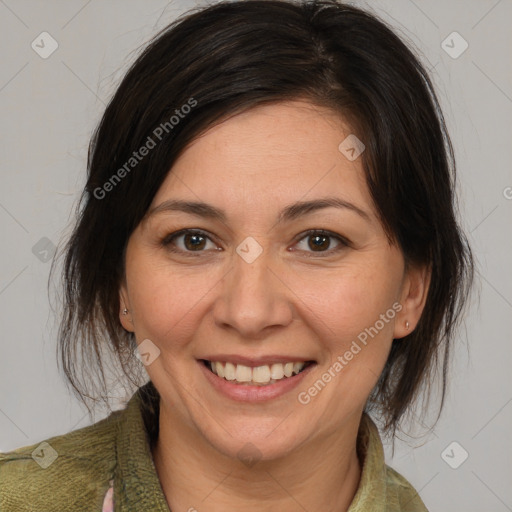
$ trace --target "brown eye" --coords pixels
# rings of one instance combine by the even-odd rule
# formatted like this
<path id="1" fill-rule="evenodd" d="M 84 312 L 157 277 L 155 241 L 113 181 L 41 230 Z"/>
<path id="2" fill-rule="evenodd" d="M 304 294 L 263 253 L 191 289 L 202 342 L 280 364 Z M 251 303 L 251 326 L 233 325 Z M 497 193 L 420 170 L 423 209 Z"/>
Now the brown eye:
<path id="1" fill-rule="evenodd" d="M 345 239 L 340 236 L 330 232 L 322 230 L 311 230 L 305 233 L 307 235 L 300 239 L 298 243 L 300 251 L 312 253 L 311 252 L 323 254 L 330 254 L 349 246 L 349 244 Z M 304 241 L 308 240 L 306 246 L 304 246 Z M 334 240 L 335 244 L 332 244 Z"/>
<path id="2" fill-rule="evenodd" d="M 196 250 L 200 250 L 204 248 L 206 239 L 201 235 L 193 233 L 194 234 L 184 234 L 184 244 L 187 249 L 192 251 Z"/>
<path id="3" fill-rule="evenodd" d="M 207 249 L 220 250 L 212 241 L 210 237 L 201 231 L 193 230 L 182 230 L 175 233 L 173 233 L 165 237 L 162 241 L 162 245 L 172 252 L 185 254 L 206 252 Z M 211 247 L 207 246 L 211 243 Z"/>
<path id="4" fill-rule="evenodd" d="M 328 249 L 328 248 L 330 244 L 329 236 L 325 235 L 317 235 L 311 236 L 311 234 L 308 238 L 310 243 L 308 244 L 311 249 L 315 251 L 318 249 L 321 250 Z"/>

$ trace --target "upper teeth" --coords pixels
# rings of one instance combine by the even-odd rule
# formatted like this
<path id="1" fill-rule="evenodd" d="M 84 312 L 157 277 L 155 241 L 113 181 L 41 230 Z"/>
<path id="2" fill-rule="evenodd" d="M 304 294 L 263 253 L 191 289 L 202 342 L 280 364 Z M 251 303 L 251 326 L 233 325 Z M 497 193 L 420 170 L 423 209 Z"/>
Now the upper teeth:
<path id="1" fill-rule="evenodd" d="M 290 377 L 294 374 L 298 374 L 305 366 L 306 362 L 290 362 L 285 364 L 277 363 L 255 367 L 249 367 L 244 365 L 227 362 L 226 363 L 215 361 L 217 362 L 209 361 L 212 371 L 220 377 L 230 381 L 236 381 L 241 383 L 248 382 L 263 384 L 282 379 L 286 377 Z"/>

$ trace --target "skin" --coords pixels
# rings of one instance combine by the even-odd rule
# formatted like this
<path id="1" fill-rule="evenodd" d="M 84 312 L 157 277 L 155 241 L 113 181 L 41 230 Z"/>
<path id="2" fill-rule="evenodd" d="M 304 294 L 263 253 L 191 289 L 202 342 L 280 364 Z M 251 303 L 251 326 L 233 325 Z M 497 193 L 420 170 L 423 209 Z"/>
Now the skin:
<path id="1" fill-rule="evenodd" d="M 427 269 L 412 267 L 406 271 L 400 248 L 389 244 L 370 197 L 359 158 L 350 162 L 337 148 L 352 131 L 337 114 L 299 100 L 251 109 L 210 129 L 185 149 L 155 196 L 150 210 L 169 198 L 206 202 L 227 212 L 225 223 L 180 212 L 163 212 L 147 217 L 130 236 L 126 257 L 126 279 L 120 290 L 121 308 L 127 307 L 129 315 L 119 315 L 124 328 L 135 333 L 138 343 L 148 338 L 160 349 L 160 355 L 145 369 L 161 396 L 160 434 L 152 456 L 166 497 L 172 510 L 224 511 L 312 510 L 347 511 L 358 486 L 362 467 L 356 453 L 357 432 L 366 401 L 385 364 L 393 338 L 401 338 L 413 330 L 424 307 L 429 281 Z M 239 403 L 216 392 L 199 369 L 197 358 L 219 353 L 240 354 L 250 357 L 279 354 L 297 356 L 297 360 L 315 360 L 317 364 L 295 390 L 267 402 Z M 363 331 L 374 324 L 396 302 L 403 307 L 307 406 L 298 402 L 297 394 L 310 388 Z M 324 208 L 283 223 L 277 223 L 279 211 L 291 203 L 327 197 L 343 198 L 368 213 L 369 222 L 350 209 Z M 183 228 L 201 229 L 214 236 L 205 239 L 199 253 L 183 235 L 166 247 L 161 240 Z M 236 253 L 236 247 L 250 235 L 264 250 L 250 265 Z M 316 251 L 310 235 L 301 235 L 307 229 L 325 229 L 348 239 L 347 247 L 331 237 Z M 236 454 L 249 442 L 258 450 L 258 462 L 249 468 Z"/>

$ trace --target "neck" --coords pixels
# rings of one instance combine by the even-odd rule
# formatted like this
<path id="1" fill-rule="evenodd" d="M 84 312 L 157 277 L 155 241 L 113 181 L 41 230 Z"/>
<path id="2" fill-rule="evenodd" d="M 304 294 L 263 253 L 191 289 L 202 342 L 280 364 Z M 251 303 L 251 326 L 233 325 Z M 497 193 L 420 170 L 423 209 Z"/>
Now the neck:
<path id="1" fill-rule="evenodd" d="M 344 429 L 302 445 L 293 452 L 275 460 L 261 460 L 249 466 L 218 451 L 194 429 L 169 412 L 162 401 L 160 411 L 158 439 L 153 450 L 155 466 L 167 501 L 171 510 L 221 512 L 240 510 L 247 512 L 262 512 L 278 510 L 285 512 L 295 512 L 299 510 L 322 510 L 326 512 L 346 512 L 357 490 L 361 473 L 356 444 L 360 416 L 349 423 Z"/>

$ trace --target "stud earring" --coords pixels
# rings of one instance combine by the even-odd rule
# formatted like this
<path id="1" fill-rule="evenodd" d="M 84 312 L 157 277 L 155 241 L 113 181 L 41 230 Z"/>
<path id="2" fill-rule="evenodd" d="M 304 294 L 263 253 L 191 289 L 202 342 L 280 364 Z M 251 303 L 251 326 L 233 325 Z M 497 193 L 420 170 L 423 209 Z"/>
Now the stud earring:
<path id="1" fill-rule="evenodd" d="M 124 308 L 122 312 L 123 315 L 126 315 L 128 313 L 128 309 L 126 308 Z"/>
<path id="2" fill-rule="evenodd" d="M 410 322 L 406 321 L 405 324 L 406 329 L 408 330 L 409 328 L 409 323 Z"/>

